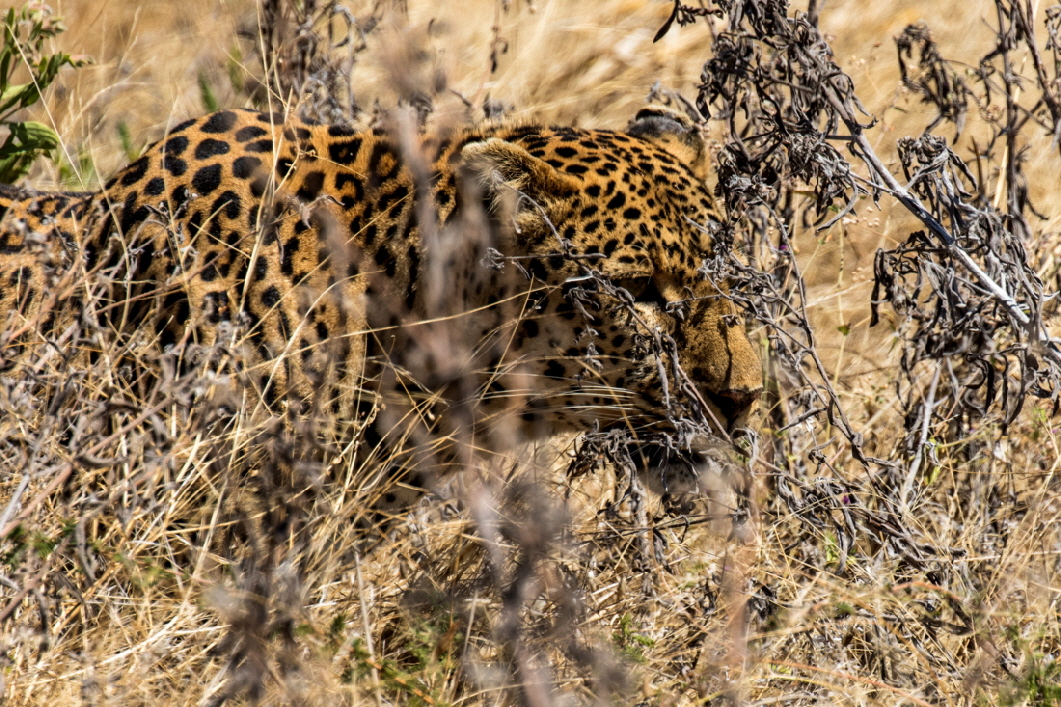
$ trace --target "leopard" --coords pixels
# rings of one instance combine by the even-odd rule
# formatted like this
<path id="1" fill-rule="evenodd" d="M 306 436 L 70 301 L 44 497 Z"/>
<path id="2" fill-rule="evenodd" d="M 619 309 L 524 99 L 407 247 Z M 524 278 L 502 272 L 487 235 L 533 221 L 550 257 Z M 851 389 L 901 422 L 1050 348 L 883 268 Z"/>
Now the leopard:
<path id="1" fill-rule="evenodd" d="M 138 336 L 190 363 L 194 352 L 222 344 L 235 352 L 240 375 L 262 407 L 322 410 L 349 423 L 361 446 L 382 455 L 402 441 L 454 436 L 461 428 L 481 436 L 506 424 L 519 440 L 622 429 L 631 437 L 640 472 L 659 490 L 696 487 L 713 440 L 753 433 L 763 382 L 762 358 L 733 295 L 724 263 L 726 222 L 709 185 L 712 156 L 701 126 L 669 107 L 648 106 L 621 130 L 501 122 L 422 131 L 400 120 L 363 130 L 253 110 L 225 109 L 178 124 L 95 192 L 46 192 L 0 185 L 0 320 L 7 331 L 56 330 L 64 314 L 46 306 L 66 277 L 105 274 L 110 290 L 97 310 L 100 326 L 118 336 Z M 393 468 L 421 468 L 428 462 L 421 456 Z"/>

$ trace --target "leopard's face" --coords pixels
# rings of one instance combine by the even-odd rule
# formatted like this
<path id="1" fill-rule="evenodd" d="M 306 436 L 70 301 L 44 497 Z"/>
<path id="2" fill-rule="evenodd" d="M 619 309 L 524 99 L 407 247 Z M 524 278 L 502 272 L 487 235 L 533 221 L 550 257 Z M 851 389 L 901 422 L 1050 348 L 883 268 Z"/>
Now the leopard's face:
<path id="1" fill-rule="evenodd" d="M 84 271 L 104 271 L 117 289 L 110 297 L 132 302 L 116 326 L 147 328 L 163 349 L 222 344 L 245 351 L 243 367 L 268 405 L 296 397 L 325 396 L 333 413 L 356 415 L 349 401 L 361 400 L 370 380 L 385 403 L 418 387 L 422 394 L 443 388 L 447 401 L 474 399 L 481 421 L 513 416 L 529 436 L 624 426 L 640 440 L 675 431 L 675 419 L 697 414 L 715 434 L 733 434 L 750 425 L 762 385 L 760 359 L 728 294 L 728 284 L 704 265 L 714 256 L 718 217 L 703 179 L 707 150 L 693 129 L 671 113 L 648 110 L 621 132 L 538 127 L 494 128 L 420 140 L 414 149 L 386 133 L 358 134 L 344 128 L 305 125 L 250 111 L 224 111 L 183 124 L 110 181 L 101 193 L 26 196 L 0 189 L 1 274 L 14 285 L 0 293 L 3 312 L 34 307 L 58 275 L 40 251 L 49 248 Z M 474 378 L 472 386 L 432 374 L 438 363 L 410 353 L 417 331 L 402 339 L 392 332 L 434 318 L 440 235 L 465 240 L 472 206 L 484 203 L 507 278 L 492 275 L 464 288 L 459 320 L 483 342 L 467 349 L 468 362 L 442 361 L 442 367 Z M 474 269 L 475 263 L 443 263 L 442 281 Z M 327 391 L 318 384 L 325 369 L 338 372 Z M 647 464 L 667 465 L 647 454 Z"/>
<path id="2" fill-rule="evenodd" d="M 485 185 L 499 200 L 516 198 L 508 211 L 531 283 L 540 283 L 545 292 L 530 298 L 516 336 L 518 355 L 532 364 L 524 418 L 555 430 L 624 427 L 644 441 L 675 431 L 675 418 L 701 418 L 717 436 L 740 435 L 753 426 L 762 387 L 761 359 L 747 334 L 743 316 L 729 298 L 728 282 L 709 268 L 721 223 L 699 168 L 706 156 L 687 127 L 670 116 L 647 112 L 625 132 L 542 130 L 526 136 L 490 139 L 464 148 L 464 158 L 482 174 Z M 647 463 L 670 463 L 652 451 L 644 453 Z M 695 458 L 706 443 L 694 441 L 690 454 Z M 502 386 L 501 397 L 512 394 Z"/>

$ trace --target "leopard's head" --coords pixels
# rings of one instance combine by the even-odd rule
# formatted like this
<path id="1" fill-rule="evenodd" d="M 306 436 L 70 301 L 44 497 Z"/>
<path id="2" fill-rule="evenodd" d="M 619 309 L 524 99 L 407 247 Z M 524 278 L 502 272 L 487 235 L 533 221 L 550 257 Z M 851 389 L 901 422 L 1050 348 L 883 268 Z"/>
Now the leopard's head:
<path id="1" fill-rule="evenodd" d="M 641 111 L 624 132 L 554 129 L 504 133 L 463 147 L 463 160 L 493 197 L 493 211 L 511 224 L 506 247 L 530 279 L 527 301 L 515 338 L 524 381 L 498 386 L 509 399 L 514 385 L 528 400 L 522 414 L 528 425 L 546 425 L 546 432 L 624 427 L 639 441 L 639 456 L 648 467 L 663 468 L 677 463 L 695 466 L 709 445 L 706 438 L 738 436 L 753 427 L 763 382 L 760 354 L 748 335 L 743 315 L 729 297 L 729 283 L 718 265 L 724 260 L 721 220 L 706 182 L 709 153 L 699 129 L 684 117 L 666 109 L 652 108 Z M 677 446 L 657 443 L 661 435 L 681 438 Z M 682 419 L 700 419 L 700 428 L 683 427 Z"/>

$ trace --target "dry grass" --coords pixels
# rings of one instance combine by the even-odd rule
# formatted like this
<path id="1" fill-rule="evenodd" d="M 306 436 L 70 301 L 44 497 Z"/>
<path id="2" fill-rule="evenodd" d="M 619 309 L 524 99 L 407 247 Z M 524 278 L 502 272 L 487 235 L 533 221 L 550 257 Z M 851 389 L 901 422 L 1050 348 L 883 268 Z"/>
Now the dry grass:
<path id="1" fill-rule="evenodd" d="M 231 413 L 233 390 L 207 378 L 142 380 L 137 387 L 102 364 L 85 369 L 54 356 L 38 363 L 32 387 L 5 373 L 0 395 L 0 511 L 18 494 L 22 531 L 0 544 L 0 612 L 0 688 L 8 705 L 187 705 L 262 702 L 266 704 L 648 704 L 1061 704 L 1059 595 L 1061 546 L 1057 421 L 1032 402 L 1006 433 L 988 417 L 961 444 L 939 444 L 935 462 L 915 482 L 903 529 L 924 545 L 916 553 L 889 541 L 886 529 L 852 530 L 842 510 L 824 505 L 835 480 L 861 480 L 866 473 L 836 443 L 824 449 L 832 468 L 800 458 L 802 514 L 791 513 L 767 464 L 758 468 L 751 519 L 736 526 L 727 512 L 733 493 L 698 507 L 690 526 L 659 511 L 655 500 L 623 496 L 626 480 L 609 468 L 571 480 L 564 475 L 575 440 L 491 453 L 450 486 L 467 510 L 427 501 L 368 543 L 354 521 L 371 518 L 365 489 L 371 473 L 341 457 L 307 490 L 286 477 L 277 459 L 295 456 L 304 439 L 257 409 Z M 651 40 L 671 9 L 667 1 L 408 2 L 408 13 L 389 9 L 357 58 L 352 87 L 366 115 L 418 90 L 433 97 L 437 122 L 475 118 L 486 100 L 500 102 L 512 119 L 621 128 L 657 80 L 691 96 L 711 42 L 703 23 Z M 69 167 L 39 166 L 32 183 L 94 189 L 136 150 L 185 117 L 203 113 L 202 79 L 222 106 L 244 104 L 239 77 L 255 73 L 253 49 L 236 31 L 256 27 L 255 2 L 194 0 L 146 5 L 126 0 L 70 0 L 57 6 L 71 30 L 61 37 L 64 50 L 95 55 L 97 65 L 66 76 L 38 116 L 61 134 Z M 795 235 L 822 358 L 872 456 L 891 458 L 900 433 L 891 322 L 868 328 L 874 252 L 902 241 L 916 226 L 908 213 L 884 200 L 821 234 L 805 228 Z M 821 23 L 868 109 L 883 120 L 871 136 L 880 154 L 894 163 L 896 137 L 919 132 L 933 112 L 899 88 L 892 36 L 919 18 L 928 20 L 945 55 L 975 64 L 994 41 L 991 3 L 830 0 Z M 1058 288 L 1058 150 L 1045 137 L 1031 135 L 1027 174 L 1038 210 L 1036 267 Z M 967 150 L 986 130 L 973 115 L 958 147 Z M 286 547 L 269 538 L 289 520 L 301 524 Z M 188 389 L 210 389 L 208 405 L 188 406 Z M 350 2 L 354 17 L 368 18 L 375 3 Z M 43 407 L 65 393 L 78 403 Z M 847 535 L 856 539 L 845 558 L 839 542 Z M 130 341 L 127 361 L 143 353 Z"/>

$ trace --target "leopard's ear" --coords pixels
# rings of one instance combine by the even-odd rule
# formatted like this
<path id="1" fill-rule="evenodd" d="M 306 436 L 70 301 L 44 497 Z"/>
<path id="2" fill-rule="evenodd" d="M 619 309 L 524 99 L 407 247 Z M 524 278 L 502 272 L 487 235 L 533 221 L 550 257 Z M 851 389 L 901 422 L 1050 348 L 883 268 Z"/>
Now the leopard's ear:
<path id="1" fill-rule="evenodd" d="M 663 106 L 648 106 L 638 112 L 627 128 L 627 134 L 652 141 L 687 165 L 702 181 L 707 179 L 710 167 L 710 159 L 708 147 L 702 131 L 688 116 L 669 107 Z"/>
<path id="2" fill-rule="evenodd" d="M 483 141 L 470 143 L 462 149 L 462 158 L 465 166 L 478 176 L 487 192 L 497 194 L 502 186 L 527 194 L 533 198 L 544 198 L 566 194 L 580 189 L 583 185 L 577 179 L 558 170 L 544 161 L 535 157 L 519 145 L 499 138 L 490 138 Z"/>

